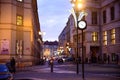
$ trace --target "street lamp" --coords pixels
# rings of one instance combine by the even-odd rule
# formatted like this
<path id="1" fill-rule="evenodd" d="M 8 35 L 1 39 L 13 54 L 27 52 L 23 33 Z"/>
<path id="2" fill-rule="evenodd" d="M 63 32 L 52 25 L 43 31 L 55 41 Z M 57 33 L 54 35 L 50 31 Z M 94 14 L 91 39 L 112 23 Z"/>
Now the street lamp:
<path id="1" fill-rule="evenodd" d="M 84 80 L 84 60 L 83 47 L 83 30 L 86 29 L 87 25 L 87 23 L 84 19 L 84 15 L 85 17 L 87 13 L 86 13 L 82 11 L 83 7 L 82 3 L 83 5 L 83 1 L 81 0 L 70 0 L 71 4 L 72 2 L 73 9 L 72 14 L 75 20 L 75 24 L 77 31 L 77 51 L 76 49 L 77 55 L 77 68 L 76 72 L 78 75 L 79 71 L 79 65 L 78 52 L 78 30 L 81 30 L 82 31 L 81 35 L 82 33 L 82 76 L 83 80 Z"/>

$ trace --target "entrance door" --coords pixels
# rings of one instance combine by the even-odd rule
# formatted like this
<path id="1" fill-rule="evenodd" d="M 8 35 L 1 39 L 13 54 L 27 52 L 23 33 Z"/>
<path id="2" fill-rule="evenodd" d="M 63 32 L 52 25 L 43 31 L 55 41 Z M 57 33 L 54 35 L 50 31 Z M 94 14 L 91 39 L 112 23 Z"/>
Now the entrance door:
<path id="1" fill-rule="evenodd" d="M 91 55 L 91 61 L 92 63 L 96 63 L 97 61 L 97 56 L 99 52 L 99 46 L 92 46 L 90 47 Z"/>

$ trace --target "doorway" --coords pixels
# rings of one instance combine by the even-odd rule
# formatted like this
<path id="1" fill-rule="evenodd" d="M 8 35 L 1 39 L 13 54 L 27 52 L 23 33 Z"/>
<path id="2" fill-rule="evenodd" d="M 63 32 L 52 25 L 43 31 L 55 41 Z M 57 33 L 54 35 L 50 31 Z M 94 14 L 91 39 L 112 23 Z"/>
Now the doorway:
<path id="1" fill-rule="evenodd" d="M 90 46 L 91 55 L 90 53 L 91 59 L 92 64 L 93 63 L 97 63 L 97 59 L 99 51 L 99 46 Z"/>

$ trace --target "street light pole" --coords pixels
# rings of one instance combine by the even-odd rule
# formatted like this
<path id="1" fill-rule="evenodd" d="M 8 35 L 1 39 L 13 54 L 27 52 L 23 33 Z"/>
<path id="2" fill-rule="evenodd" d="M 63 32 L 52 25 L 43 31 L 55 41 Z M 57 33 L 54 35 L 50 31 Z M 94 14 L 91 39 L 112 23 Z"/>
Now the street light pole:
<path id="1" fill-rule="evenodd" d="M 79 74 L 79 60 L 78 55 L 79 57 L 78 52 L 78 46 L 79 48 L 78 43 L 78 15 L 79 15 L 77 11 L 76 13 L 77 25 L 77 29 L 76 27 L 77 31 L 77 45 L 76 43 L 77 48 L 76 53 L 77 51 L 77 67 L 76 65 L 77 69 L 76 73 Z"/>
<path id="2" fill-rule="evenodd" d="M 84 60 L 83 47 L 83 30 L 81 30 L 82 32 L 82 76 L 83 80 L 84 80 Z"/>
<path id="3" fill-rule="evenodd" d="M 78 30 L 79 24 L 78 26 L 79 20 L 78 22 L 79 12 L 79 8 L 81 8 L 81 4 L 79 4 L 79 0 L 71 0 L 72 5 L 74 10 L 75 16 L 75 18 L 74 16 L 76 23 L 75 21 L 76 25 L 75 24 L 76 28 L 76 38 L 77 36 L 76 45 L 76 49 L 77 47 L 76 52 L 76 64 L 77 62 L 76 69 L 76 73 L 79 74 L 79 57 L 78 52 L 79 48 L 78 43 L 79 42 L 78 39 L 79 41 L 78 36 Z"/>
<path id="4" fill-rule="evenodd" d="M 76 73 L 78 74 L 79 72 L 79 62 L 78 55 L 79 57 L 78 52 L 79 47 L 78 44 L 78 39 L 79 41 L 78 36 L 78 30 L 80 29 L 82 33 L 81 32 L 82 36 L 82 46 L 81 44 L 82 48 L 82 76 L 83 80 L 84 80 L 84 58 L 83 49 L 84 51 L 83 46 L 83 30 L 86 29 L 87 25 L 87 23 L 84 19 L 84 18 L 86 14 L 86 13 L 81 10 L 81 13 L 79 9 L 82 8 L 82 0 L 71 0 L 71 2 L 73 6 L 74 12 L 72 12 L 73 16 L 75 20 L 75 23 L 77 31 L 77 45 L 76 43 L 77 47 L 77 52 L 76 50 L 77 54 L 77 69 Z"/>

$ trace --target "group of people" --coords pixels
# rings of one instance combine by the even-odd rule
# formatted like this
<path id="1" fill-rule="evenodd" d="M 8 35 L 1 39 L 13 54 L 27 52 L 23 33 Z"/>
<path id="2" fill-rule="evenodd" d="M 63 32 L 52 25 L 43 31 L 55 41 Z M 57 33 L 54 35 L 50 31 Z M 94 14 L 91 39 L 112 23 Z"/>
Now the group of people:
<path id="1" fill-rule="evenodd" d="M 14 57 L 13 56 L 10 60 L 10 62 L 6 63 L 7 66 L 10 72 L 14 74 L 16 71 L 16 62 Z"/>

